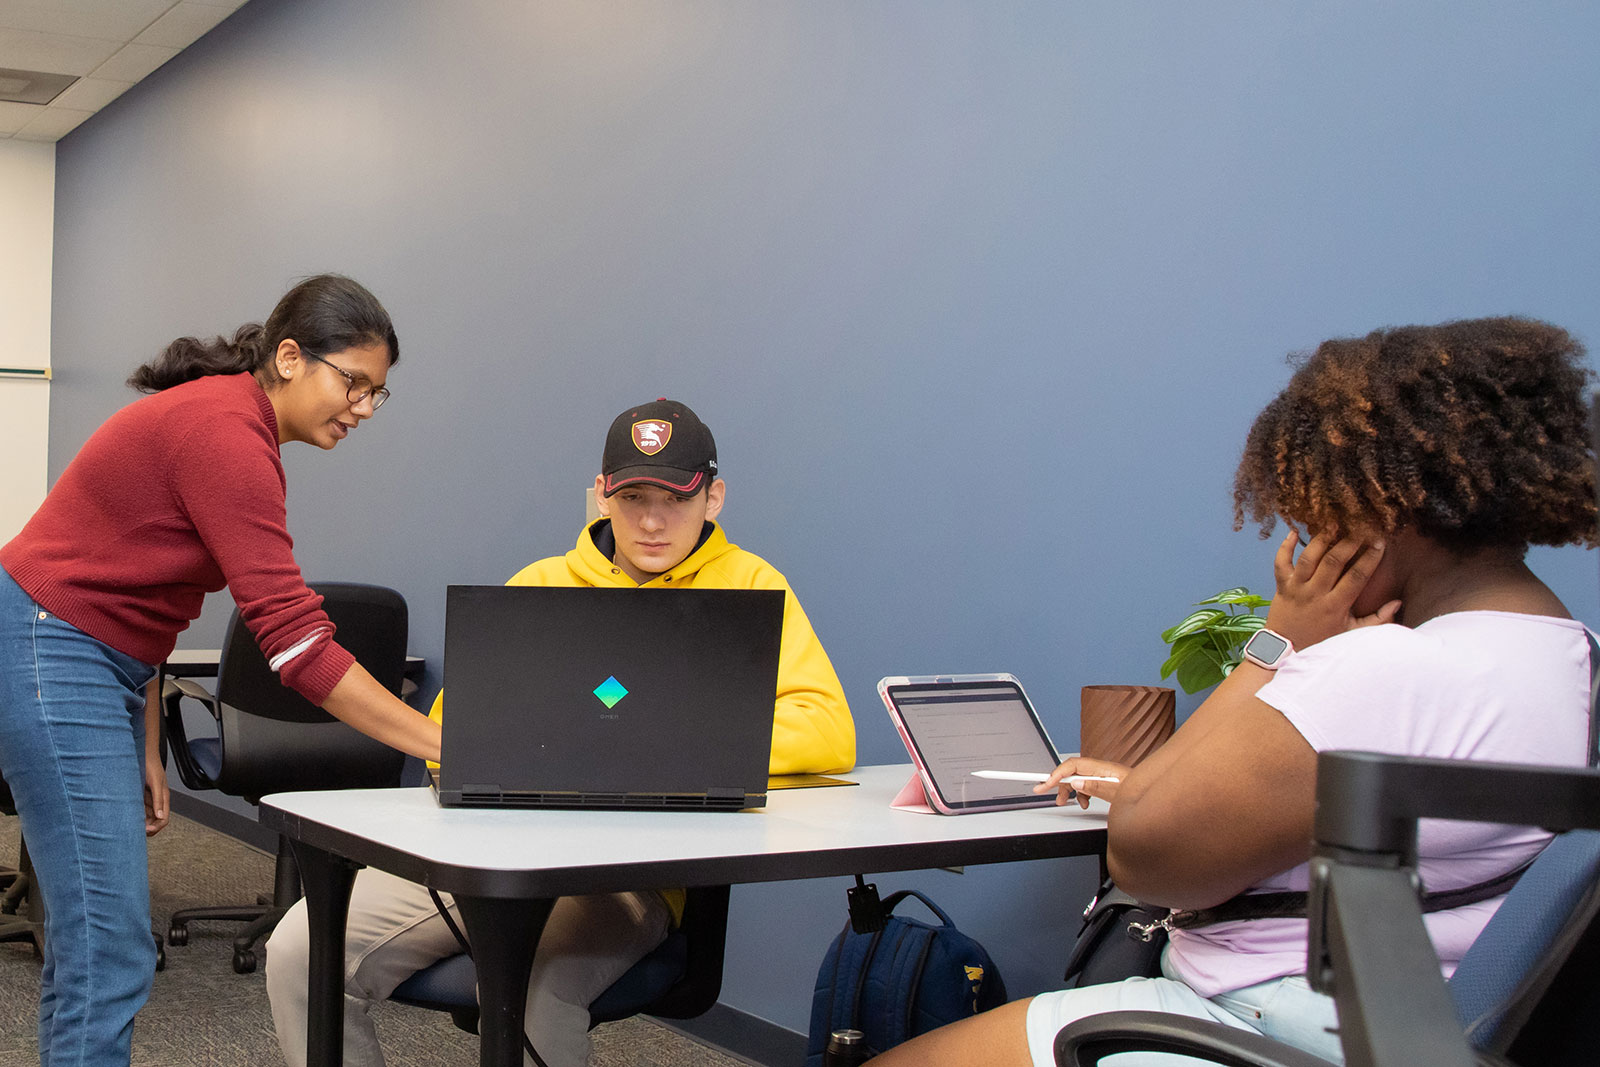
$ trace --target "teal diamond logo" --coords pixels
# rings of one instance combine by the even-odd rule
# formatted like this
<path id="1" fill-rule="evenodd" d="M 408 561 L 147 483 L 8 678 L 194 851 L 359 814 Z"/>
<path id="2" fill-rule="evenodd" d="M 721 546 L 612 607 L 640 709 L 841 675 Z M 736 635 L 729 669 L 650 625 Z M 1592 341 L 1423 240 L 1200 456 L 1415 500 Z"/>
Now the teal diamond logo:
<path id="1" fill-rule="evenodd" d="M 630 692 L 614 677 L 609 677 L 594 690 L 594 694 L 608 709 L 612 708 Z"/>

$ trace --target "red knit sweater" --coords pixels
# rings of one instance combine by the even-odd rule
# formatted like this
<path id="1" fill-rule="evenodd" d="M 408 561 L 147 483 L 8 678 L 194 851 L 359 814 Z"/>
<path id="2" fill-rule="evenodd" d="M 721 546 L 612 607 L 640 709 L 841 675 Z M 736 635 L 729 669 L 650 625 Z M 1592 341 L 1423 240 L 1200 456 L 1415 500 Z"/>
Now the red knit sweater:
<path id="1" fill-rule="evenodd" d="M 250 374 L 204 377 L 138 400 L 112 415 L 86 442 L 25 528 L 0 550 L 0 565 L 39 605 L 115 649 L 154 666 L 174 649 L 177 637 L 200 612 L 204 594 L 229 587 L 247 625 L 270 660 L 293 653 L 278 666 L 282 680 L 319 706 L 353 663 L 353 657 L 331 639 L 334 627 L 300 574 L 286 527 L 286 479 L 280 458 L 275 415 L 267 395 Z"/>

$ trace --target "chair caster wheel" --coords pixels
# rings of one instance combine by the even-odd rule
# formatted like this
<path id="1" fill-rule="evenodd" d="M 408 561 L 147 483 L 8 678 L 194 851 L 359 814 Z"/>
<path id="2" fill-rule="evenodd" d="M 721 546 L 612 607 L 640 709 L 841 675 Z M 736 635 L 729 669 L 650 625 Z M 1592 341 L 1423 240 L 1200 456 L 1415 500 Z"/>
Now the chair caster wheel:
<path id="1" fill-rule="evenodd" d="M 164 971 L 166 964 L 166 955 L 164 946 L 158 944 L 157 949 L 157 957 L 155 967 L 156 972 Z"/>
<path id="2" fill-rule="evenodd" d="M 238 974 L 246 974 L 254 972 L 257 966 L 256 955 L 251 951 L 246 950 L 242 951 L 235 951 L 233 958 L 233 969 Z"/>
<path id="3" fill-rule="evenodd" d="M 188 944 L 189 938 L 189 931 L 186 925 L 177 925 L 175 924 L 169 927 L 167 938 L 167 942 L 174 946 L 184 946 Z"/>

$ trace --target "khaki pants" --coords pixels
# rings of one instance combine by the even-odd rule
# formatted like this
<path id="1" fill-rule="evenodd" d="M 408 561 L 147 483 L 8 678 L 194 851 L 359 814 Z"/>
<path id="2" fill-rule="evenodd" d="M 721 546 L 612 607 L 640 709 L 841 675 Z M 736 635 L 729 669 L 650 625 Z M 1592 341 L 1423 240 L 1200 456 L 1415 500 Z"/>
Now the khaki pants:
<path id="1" fill-rule="evenodd" d="M 538 947 L 530 975 L 524 1024 L 540 1055 L 550 1067 L 584 1067 L 590 1051 L 588 1005 L 665 938 L 671 915 L 658 894 L 646 891 L 560 898 L 553 908 Z M 368 867 L 358 872 L 352 892 L 347 930 L 344 981 L 344 1062 L 351 1067 L 382 1067 L 384 1060 L 369 1010 L 412 974 L 461 950 L 424 887 Z M 309 941 L 306 908 L 302 900 L 286 913 L 267 945 L 266 980 L 277 1037 L 289 1067 L 305 1067 L 308 1019 L 307 984 Z M 465 929 L 449 895 L 443 896 L 459 928 Z"/>

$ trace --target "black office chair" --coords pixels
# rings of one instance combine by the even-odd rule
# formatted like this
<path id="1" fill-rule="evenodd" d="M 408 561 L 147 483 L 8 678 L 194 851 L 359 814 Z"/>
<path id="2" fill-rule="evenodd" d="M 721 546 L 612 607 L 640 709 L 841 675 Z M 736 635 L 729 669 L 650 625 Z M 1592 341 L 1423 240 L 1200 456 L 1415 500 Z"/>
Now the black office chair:
<path id="1" fill-rule="evenodd" d="M 645 956 L 590 1005 L 590 1028 L 640 1014 L 679 1019 L 693 1018 L 709 1010 L 720 998 L 730 890 L 728 886 L 688 888 L 682 921 L 655 950 Z M 392 992 L 392 1001 L 449 1013 L 458 1027 L 470 1033 L 478 1033 L 478 1011 L 475 970 L 471 958 L 463 953 L 444 959 L 411 976 Z"/>
<path id="2" fill-rule="evenodd" d="M 189 680 L 170 680 L 163 689 L 164 720 L 171 751 L 182 782 L 192 790 L 213 789 L 257 803 L 261 796 L 275 792 L 400 785 L 406 756 L 333 718 L 281 683 L 236 610 L 228 626 L 218 671 L 216 696 Z M 352 583 L 316 583 L 311 588 L 324 598 L 322 607 L 337 628 L 336 638 L 379 683 L 399 696 L 405 667 L 408 620 L 405 599 L 393 589 Z M 250 923 L 234 941 L 233 969 L 240 974 L 255 970 L 254 944 L 269 933 L 300 894 L 298 875 L 286 839 L 279 838 L 273 895 L 254 905 L 184 909 L 172 914 L 167 938 L 174 947 L 187 944 L 190 920 L 236 920 Z M 198 700 L 212 716 L 218 729 L 214 736 L 189 738 L 183 719 L 181 703 L 185 696 Z"/>
<path id="3" fill-rule="evenodd" d="M 1559 1067 L 1594 1063 L 1600 1044 L 1600 861 L 1600 772 L 1333 752 L 1318 756 L 1317 854 L 1313 861 L 1308 977 L 1314 987 L 1336 997 L 1346 1067 L 1470 1067 L 1474 1065 Z M 1415 892 L 1416 824 L 1423 817 L 1540 825 L 1562 832 L 1518 882 L 1447 985 L 1441 977 Z M 1082 1067 L 1123 1051 L 1171 1052 L 1238 1067 L 1327 1067 L 1326 1061 L 1252 1033 L 1212 1022 L 1153 1012 L 1112 1012 L 1075 1021 L 1056 1035 L 1055 1056 L 1060 1067 Z"/>
<path id="4" fill-rule="evenodd" d="M 33 944 L 35 955 L 42 957 L 43 947 L 43 922 L 34 913 L 30 892 L 32 884 L 32 869 L 25 838 L 18 832 L 18 866 L 14 869 L 0 868 L 0 884 L 4 889 L 0 896 L 0 942 L 29 941 Z M 12 794 L 4 779 L 0 777 L 0 812 L 15 818 L 17 812 Z"/>

